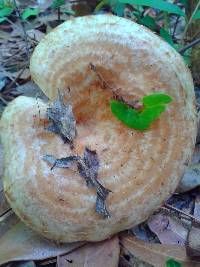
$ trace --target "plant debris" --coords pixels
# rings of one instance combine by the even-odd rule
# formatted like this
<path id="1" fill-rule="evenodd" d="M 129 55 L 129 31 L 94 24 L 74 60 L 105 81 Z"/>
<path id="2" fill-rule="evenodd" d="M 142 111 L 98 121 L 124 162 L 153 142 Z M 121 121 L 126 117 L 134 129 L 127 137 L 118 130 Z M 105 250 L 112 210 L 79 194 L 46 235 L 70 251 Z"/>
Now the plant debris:
<path id="1" fill-rule="evenodd" d="M 110 85 L 109 84 L 97 70 L 96 66 L 94 64 L 90 63 L 89 62 L 89 66 L 92 71 L 96 74 L 100 82 L 103 89 L 105 89 L 106 88 L 112 92 L 112 98 L 121 102 L 125 104 L 130 107 L 134 108 L 138 110 L 140 110 L 143 106 L 139 99 L 135 100 L 130 100 L 131 95 L 124 94 L 122 88 L 116 88 Z"/>
<path id="2" fill-rule="evenodd" d="M 78 156 L 71 156 L 64 158 L 56 159 L 54 156 L 50 155 L 45 155 L 43 158 L 43 160 L 47 161 L 48 163 L 52 164 L 51 170 L 56 167 L 61 168 L 71 168 L 75 161 L 76 162 L 80 157 Z"/>
<path id="3" fill-rule="evenodd" d="M 100 242 L 93 242 L 85 245 L 78 249 L 66 254 L 66 255 L 59 256 L 57 260 L 57 267 L 70 267 L 72 266 L 81 267 L 85 266 L 90 267 L 92 266 L 99 267 L 105 266 L 114 267 L 118 266 L 120 248 L 119 244 L 119 240 L 117 236 L 114 237 Z"/>
<path id="4" fill-rule="evenodd" d="M 84 153 L 83 159 L 78 160 L 78 169 L 81 176 L 85 178 L 88 187 L 95 187 L 97 191 L 96 206 L 96 212 L 104 216 L 105 217 L 109 217 L 109 213 L 106 207 L 105 202 L 106 199 L 108 195 L 111 191 L 107 188 L 103 187 L 97 179 L 99 166 L 99 162 L 98 157 L 96 151 L 89 150 L 86 146 Z"/>
<path id="5" fill-rule="evenodd" d="M 58 97 L 47 110 L 47 116 L 50 123 L 47 128 L 48 131 L 52 132 L 61 136 L 62 140 L 66 143 L 68 142 L 73 148 L 73 141 L 75 138 L 77 133 L 76 128 L 76 122 L 72 109 L 72 104 L 69 103 L 65 104 L 64 101 L 63 96 L 58 89 Z"/>
<path id="6" fill-rule="evenodd" d="M 177 220 L 177 219 L 172 217 L 172 216 L 163 215 L 162 213 L 157 213 L 159 214 L 154 215 L 148 219 L 147 223 L 150 229 L 158 238 L 162 244 L 180 245 L 184 245 L 186 242 L 188 231 L 188 230 L 184 225 L 181 220 Z"/>
<path id="7" fill-rule="evenodd" d="M 186 251 L 188 256 L 192 259 L 200 261 L 200 230 L 199 225 L 198 225 L 194 222 L 192 222 L 191 225 L 188 236 L 187 235 Z M 195 200 L 194 207 L 194 217 L 200 219 L 200 196 L 198 195 L 197 195 Z"/>
<path id="8" fill-rule="evenodd" d="M 72 168 L 73 164 L 76 163 L 79 173 L 86 181 L 87 186 L 90 188 L 96 188 L 97 195 L 96 200 L 96 212 L 106 218 L 110 216 L 110 214 L 106 207 L 105 201 L 108 195 L 111 191 L 103 186 L 97 179 L 98 175 L 99 163 L 98 157 L 96 151 L 93 151 L 86 147 L 82 158 L 79 156 L 70 156 L 63 158 L 57 159 L 53 156 L 51 155 L 44 155 L 43 159 L 52 165 L 51 170 L 56 167 L 61 168 Z"/>

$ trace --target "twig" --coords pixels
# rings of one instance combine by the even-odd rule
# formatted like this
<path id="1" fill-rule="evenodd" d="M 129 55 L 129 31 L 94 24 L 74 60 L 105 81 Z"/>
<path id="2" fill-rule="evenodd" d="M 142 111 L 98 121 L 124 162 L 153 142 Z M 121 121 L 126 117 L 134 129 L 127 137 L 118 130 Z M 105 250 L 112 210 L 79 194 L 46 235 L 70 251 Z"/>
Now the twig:
<path id="1" fill-rule="evenodd" d="M 13 214 L 13 210 L 10 208 L 8 208 L 8 209 L 4 211 L 4 212 L 0 214 L 0 222 L 4 221 L 4 220 L 12 214 Z"/>
<path id="2" fill-rule="evenodd" d="M 8 103 L 1 95 L 0 93 L 0 99 L 6 106 Z"/>
<path id="3" fill-rule="evenodd" d="M 16 49 L 18 50 L 11 55 L 6 58 L 7 59 L 3 61 L 3 65 L 4 64 L 8 62 L 13 59 L 14 56 L 18 55 L 22 55 L 24 53 L 23 49 L 25 48 L 23 47 L 20 49 Z M 21 52 L 23 53 L 20 53 Z"/>
<path id="4" fill-rule="evenodd" d="M 113 98 L 124 103 L 128 106 L 132 107 L 132 108 L 140 110 L 143 106 L 140 102 L 139 100 L 126 100 L 122 95 L 118 94 L 123 91 L 122 90 L 121 88 L 116 88 L 108 84 L 108 82 L 104 80 L 104 79 L 101 74 L 97 71 L 96 66 L 91 63 L 89 63 L 89 66 L 92 71 L 94 71 L 98 78 L 100 82 L 103 89 L 107 89 L 106 88 L 110 90 L 113 96 Z"/>
<path id="5" fill-rule="evenodd" d="M 14 84 L 16 84 L 18 87 L 18 83 L 16 82 L 20 77 L 23 73 L 27 66 L 24 66 L 22 70 L 21 68 L 21 70 L 15 79 L 8 84 L 3 92 L 5 93 L 9 91 L 11 89 Z"/>
<path id="6" fill-rule="evenodd" d="M 113 93 L 114 88 L 108 84 L 109 83 L 105 81 L 100 73 L 97 72 L 96 66 L 91 63 L 89 63 L 89 67 L 92 68 L 90 69 L 94 71 L 100 81 L 102 86 L 104 89 L 107 88 L 111 90 Z"/>
<path id="7" fill-rule="evenodd" d="M 197 38 L 199 34 L 200 36 L 200 30 L 196 32 L 195 32 L 192 37 L 192 40 L 196 38 L 196 36 Z"/>
<path id="8" fill-rule="evenodd" d="M 20 23 L 21 23 L 24 35 L 24 39 L 26 46 L 26 54 L 28 61 L 30 57 L 30 52 L 28 46 L 28 38 L 25 28 L 24 23 L 21 19 L 21 14 L 16 2 L 16 0 L 13 0 L 13 3 L 15 7 L 16 11 L 17 14 L 19 19 L 20 19 Z"/>
<path id="9" fill-rule="evenodd" d="M 59 6 L 57 10 L 58 12 L 58 21 L 60 24 L 61 16 L 61 11 Z"/>
<path id="10" fill-rule="evenodd" d="M 183 45 L 184 39 L 185 37 L 190 25 L 192 22 L 193 18 L 196 13 L 196 12 L 198 9 L 200 5 L 200 0 L 199 0 L 191 16 L 190 17 L 190 18 L 187 24 L 186 25 L 186 26 L 184 30 L 181 42 Z"/>
<path id="11" fill-rule="evenodd" d="M 166 203 L 163 205 L 165 206 L 160 208 L 165 210 L 167 209 L 173 212 L 178 213 L 178 214 L 186 219 L 190 220 L 196 223 L 200 224 L 200 220 L 194 217 L 193 215 L 186 213 L 183 211 L 177 208 L 173 207 L 173 206 Z"/>
<path id="12" fill-rule="evenodd" d="M 180 55 L 181 54 L 184 54 L 186 50 L 190 49 L 191 47 L 195 46 L 200 43 L 200 38 L 197 39 L 190 43 L 185 46 L 179 50 Z"/>
<path id="13" fill-rule="evenodd" d="M 177 16 L 174 26 L 174 27 L 172 35 L 172 39 L 176 38 L 175 37 L 175 34 L 177 27 L 180 17 L 181 16 Z"/>

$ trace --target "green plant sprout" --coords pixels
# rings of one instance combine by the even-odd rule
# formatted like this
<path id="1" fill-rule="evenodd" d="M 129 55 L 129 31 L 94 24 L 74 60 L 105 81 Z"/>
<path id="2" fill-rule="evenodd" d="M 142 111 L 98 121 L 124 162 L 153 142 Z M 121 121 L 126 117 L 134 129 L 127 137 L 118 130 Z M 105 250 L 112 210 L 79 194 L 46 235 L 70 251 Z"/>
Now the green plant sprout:
<path id="1" fill-rule="evenodd" d="M 166 107 L 166 105 L 170 103 L 173 99 L 169 95 L 161 93 L 154 93 L 143 97 L 141 101 L 142 103 L 142 107 L 141 109 L 137 109 L 133 108 L 122 102 L 114 99 L 110 100 L 110 106 L 111 110 L 115 117 L 129 127 L 140 131 L 143 131 L 149 128 L 154 121 L 165 111 Z"/>
<path id="2" fill-rule="evenodd" d="M 166 265 L 164 266 L 169 267 L 181 267 L 181 264 L 173 259 L 170 259 L 166 261 Z"/>
<path id="3" fill-rule="evenodd" d="M 38 8 L 26 8 L 22 14 L 22 18 L 23 20 L 27 20 L 29 18 L 33 16 L 37 16 L 40 12 L 40 9 Z"/>

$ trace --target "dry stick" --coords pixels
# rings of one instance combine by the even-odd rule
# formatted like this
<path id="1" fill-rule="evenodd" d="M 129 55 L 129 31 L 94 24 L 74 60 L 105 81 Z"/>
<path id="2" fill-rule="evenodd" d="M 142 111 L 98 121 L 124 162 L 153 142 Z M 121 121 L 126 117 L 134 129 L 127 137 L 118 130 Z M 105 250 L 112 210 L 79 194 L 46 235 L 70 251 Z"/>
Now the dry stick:
<path id="1" fill-rule="evenodd" d="M 89 67 L 90 65 L 91 70 L 93 70 L 99 79 L 102 85 L 102 86 L 104 89 L 107 88 L 111 90 L 114 95 L 113 89 L 114 91 L 114 88 L 107 83 L 103 78 L 102 75 L 100 75 L 97 71 L 96 67 L 91 63 L 89 63 Z"/>
<path id="2" fill-rule="evenodd" d="M 61 11 L 59 6 L 57 11 L 58 13 L 58 21 L 60 24 L 61 16 Z"/>
<path id="3" fill-rule="evenodd" d="M 23 32 L 24 34 L 24 38 L 26 46 L 26 55 L 28 60 L 29 60 L 30 54 L 30 52 L 28 46 L 28 39 L 26 31 L 24 25 L 24 23 L 21 19 L 21 14 L 16 2 L 16 0 L 13 0 L 13 1 L 16 11 L 17 14 L 19 19 L 20 19 L 20 24 L 21 22 Z"/>
<path id="4" fill-rule="evenodd" d="M 142 108 L 142 104 L 137 100 L 131 102 L 131 103 L 127 101 L 115 91 L 120 90 L 122 89 L 120 88 L 115 88 L 108 84 L 108 82 L 104 80 L 104 79 L 101 74 L 97 71 L 96 66 L 91 63 L 89 63 L 89 65 L 90 69 L 94 71 L 94 72 L 97 76 L 100 81 L 101 85 L 103 89 L 107 88 L 108 89 L 112 92 L 113 96 L 113 98 L 126 104 L 126 105 L 136 109 L 140 109 Z"/>
<path id="5" fill-rule="evenodd" d="M 12 209 L 10 208 L 6 209 L 3 213 L 0 214 L 0 222 L 4 221 L 4 220 L 12 214 L 14 213 Z"/>
<path id="6" fill-rule="evenodd" d="M 162 208 L 160 209 L 167 210 L 165 209 L 170 210 L 176 213 L 177 213 L 186 219 L 191 220 L 194 222 L 198 223 L 199 224 L 200 224 L 200 220 L 194 217 L 193 215 L 186 213 L 183 211 L 177 208 L 173 207 L 173 206 L 166 203 L 165 202 L 164 207 L 160 207 Z"/>
<path id="7" fill-rule="evenodd" d="M 180 55 L 181 54 L 184 54 L 186 50 L 187 50 L 193 47 L 194 46 L 195 46 L 200 43 L 200 38 L 197 39 L 185 46 L 179 50 Z"/>
<path id="8" fill-rule="evenodd" d="M 3 92 L 5 93 L 9 91 L 15 83 L 17 86 L 18 84 L 16 81 L 20 78 L 27 66 L 24 66 L 24 67 L 13 81 L 10 81 L 12 82 L 7 85 L 9 86 L 6 86 L 5 90 Z"/>
<path id="9" fill-rule="evenodd" d="M 1 92 L 0 95 L 0 100 L 6 105 L 9 103 L 3 98 Z"/>
<path id="10" fill-rule="evenodd" d="M 24 54 L 23 53 L 23 52 L 24 47 L 20 48 L 22 49 L 17 49 L 17 51 L 13 53 L 13 54 L 8 57 L 7 58 L 7 59 L 3 61 L 4 64 L 8 62 L 13 59 L 13 56 L 20 55 Z M 21 51 L 22 53 L 20 53 Z"/>
<path id="11" fill-rule="evenodd" d="M 193 40 L 194 39 L 199 35 L 200 35 L 200 30 L 198 31 L 193 34 L 191 39 Z"/>
<path id="12" fill-rule="evenodd" d="M 187 23 L 185 28 L 183 34 L 181 42 L 183 44 L 184 43 L 184 39 L 191 23 L 192 23 L 193 18 L 197 11 L 200 5 L 200 0 L 199 0 L 196 6 L 196 7 L 193 12 L 192 15 L 191 15 L 189 20 L 188 23 Z"/>
<path id="13" fill-rule="evenodd" d="M 174 27 L 172 35 L 172 39 L 174 39 L 175 35 L 175 34 L 177 27 L 180 17 L 181 16 L 177 16 Z"/>

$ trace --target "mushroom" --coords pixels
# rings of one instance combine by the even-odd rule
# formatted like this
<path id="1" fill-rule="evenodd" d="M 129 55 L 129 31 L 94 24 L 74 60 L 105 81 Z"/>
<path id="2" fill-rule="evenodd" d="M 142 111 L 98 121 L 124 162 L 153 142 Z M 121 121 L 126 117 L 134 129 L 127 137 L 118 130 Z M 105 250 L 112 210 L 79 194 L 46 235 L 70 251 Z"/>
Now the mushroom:
<path id="1" fill-rule="evenodd" d="M 95 15 L 76 18 L 63 23 L 45 37 L 36 48 L 32 56 L 30 67 L 32 78 L 52 102 L 57 98 L 58 90 L 64 95 L 65 101 L 69 101 L 68 87 L 70 87 L 70 99 L 76 121 L 77 133 L 73 149 L 56 134 L 47 131 L 44 126 L 47 122 L 46 111 L 49 105 L 41 100 L 20 96 L 13 101 L 6 107 L 0 122 L 0 135 L 4 150 L 4 172 L 3 179 L 5 194 L 14 212 L 28 225 L 37 232 L 50 239 L 62 242 L 68 242 L 84 240 L 95 241 L 106 239 L 116 233 L 134 226 L 148 218 L 175 190 L 190 158 L 195 144 L 196 132 L 196 114 L 194 102 L 194 91 L 191 75 L 182 58 L 172 47 L 146 28 L 129 20 L 110 15 Z M 109 101 L 113 94 L 109 88 L 118 88 L 121 95 L 131 100 L 138 99 L 153 92 L 163 92 L 173 97 L 173 101 L 155 123 L 146 131 L 139 131 L 129 128 L 114 117 L 110 110 Z M 56 159 L 73 155 L 83 155 L 86 147 L 97 153 L 99 161 L 98 181 L 105 187 L 112 191 L 105 200 L 110 216 L 106 218 L 95 212 L 96 190 L 88 186 L 77 170 L 72 168 L 57 168 L 51 169 L 48 163 L 42 159 L 47 154 L 53 155 Z M 103 86 L 99 78 L 100 76 L 109 86 Z M 91 68 L 91 64 L 95 67 L 97 74 Z"/>

